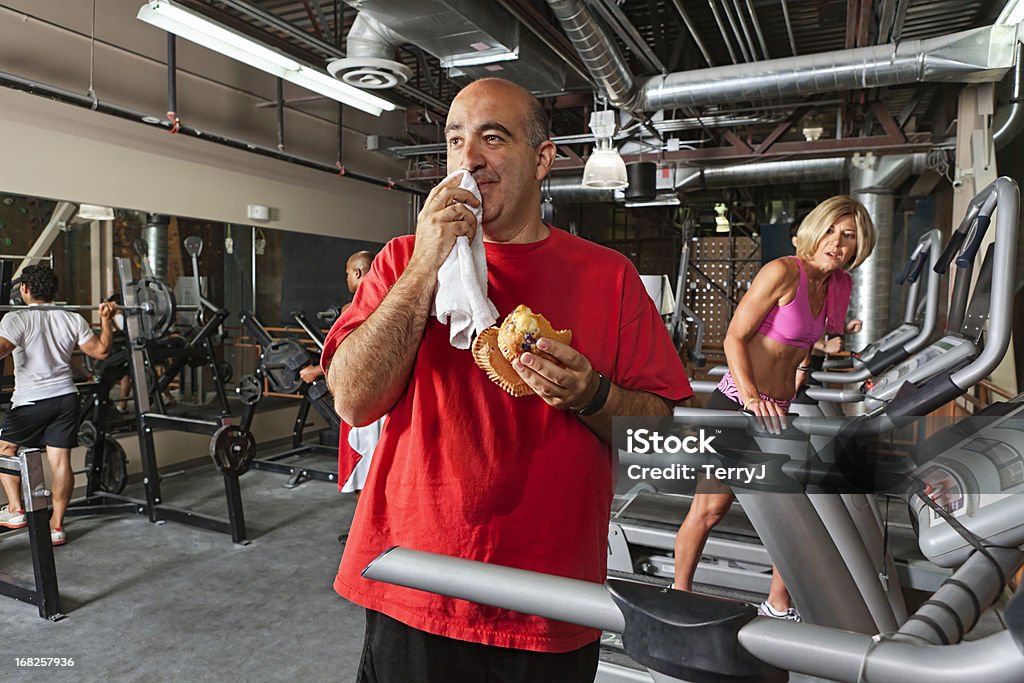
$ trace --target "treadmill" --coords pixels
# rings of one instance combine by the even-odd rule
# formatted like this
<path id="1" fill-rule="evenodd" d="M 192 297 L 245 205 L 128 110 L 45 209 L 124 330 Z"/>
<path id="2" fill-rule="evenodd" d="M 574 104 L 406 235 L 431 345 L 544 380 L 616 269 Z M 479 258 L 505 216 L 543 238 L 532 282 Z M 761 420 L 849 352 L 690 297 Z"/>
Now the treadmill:
<path id="1" fill-rule="evenodd" d="M 875 421 L 887 421 L 885 397 L 893 397 L 897 389 L 909 380 L 908 391 L 932 377 L 941 384 L 953 369 L 977 356 L 979 332 L 986 319 L 991 320 L 983 366 L 988 368 L 966 388 L 988 373 L 1001 360 L 1009 340 L 1009 293 L 1012 289 L 1012 266 L 992 268 L 995 248 L 1013 254 L 1017 231 L 1014 210 L 1003 210 L 1004 223 L 983 269 L 983 275 L 998 274 L 998 282 L 980 278 L 968 313 L 967 299 L 974 259 L 1001 192 L 1004 207 L 1018 200 L 1015 182 L 1001 178 L 982 191 L 973 201 L 965 219 L 942 255 L 938 256 L 934 234 L 922 239 L 907 266 L 908 276 L 922 269 L 926 256 L 933 274 L 944 270 L 957 255 L 957 287 L 949 318 L 955 330 L 928 348 L 904 360 L 867 392 L 877 413 Z M 689 507 L 691 497 L 661 495 L 682 492 L 642 483 L 619 497 L 609 528 L 609 576 L 622 578 L 630 576 L 667 586 L 672 581 L 674 537 Z M 734 506 L 709 538 L 694 578 L 702 592 L 757 601 L 767 593 L 771 577 L 771 560 L 746 512 Z M 915 546 L 910 518 L 897 516 L 873 537 L 888 533 L 887 541 L 899 559 L 893 573 L 904 586 L 933 591 L 949 573 L 926 561 Z M 859 527 L 879 526 L 880 512 L 870 497 L 857 497 L 846 501 Z M 802 447 L 803 437 L 788 441 L 760 436 L 757 443 L 763 452 L 791 452 Z M 813 398 L 863 398 L 863 392 L 855 389 L 817 388 L 807 390 Z M 835 434 L 826 428 L 822 433 L 808 436 L 816 457 L 830 459 L 828 443 Z M 812 419 L 822 416 L 816 405 L 793 404 L 791 410 Z M 948 386 L 937 396 L 928 395 L 929 406 L 937 407 L 951 399 Z M 929 296 L 937 303 L 938 276 L 929 275 Z M 679 416 L 717 412 L 677 409 Z M 887 356 L 912 345 L 904 341 L 904 347 L 885 352 Z M 919 344 L 928 337 L 920 335 L 910 343 Z M 877 431 L 892 431 L 891 422 Z M 959 332 L 959 320 L 969 322 Z M 739 506 L 744 509 L 743 496 L 738 497 Z M 920 405 L 905 414 L 913 415 Z"/>
<path id="2" fill-rule="evenodd" d="M 907 476 L 904 495 L 915 512 L 920 531 L 919 545 L 932 561 L 956 571 L 930 597 L 889 632 L 863 633 L 827 626 L 757 617 L 751 604 L 612 579 L 603 585 L 402 548 L 388 549 L 364 570 L 364 577 L 604 630 L 620 636 L 625 651 L 643 670 L 602 659 L 595 681 L 787 681 L 790 672 L 844 682 L 903 683 L 907 681 L 1013 683 L 1024 680 L 1024 591 L 1019 591 L 1002 612 L 1004 628 L 972 640 L 963 639 L 1002 592 L 1007 578 L 1024 563 L 1024 393 L 1008 403 L 997 403 L 982 412 L 944 430 L 921 445 L 920 452 L 931 457 Z"/>

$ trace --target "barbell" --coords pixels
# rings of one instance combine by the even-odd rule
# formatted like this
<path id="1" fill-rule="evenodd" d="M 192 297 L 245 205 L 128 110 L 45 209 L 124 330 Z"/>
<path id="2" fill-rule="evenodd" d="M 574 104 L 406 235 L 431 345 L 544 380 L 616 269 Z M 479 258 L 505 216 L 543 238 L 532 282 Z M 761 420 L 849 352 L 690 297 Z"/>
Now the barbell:
<path id="1" fill-rule="evenodd" d="M 100 305 L 74 304 L 36 304 L 34 305 L 0 305 L 0 311 L 5 312 L 24 310 L 44 310 L 81 311 L 92 311 L 100 309 Z M 137 306 L 118 306 L 119 311 L 132 314 L 139 313 L 148 313 L 153 312 L 154 306 L 149 301 Z"/>
<path id="2" fill-rule="evenodd" d="M 119 310 L 128 315 L 140 316 L 140 335 L 147 340 L 155 340 L 167 334 L 176 321 L 176 313 L 180 310 L 197 310 L 196 305 L 177 306 L 173 292 L 165 283 L 155 278 L 146 277 L 132 284 L 138 305 L 119 306 Z M 63 305 L 46 303 L 34 305 L 0 305 L 0 312 L 27 310 L 94 311 L 100 309 L 100 305 L 74 304 Z"/>

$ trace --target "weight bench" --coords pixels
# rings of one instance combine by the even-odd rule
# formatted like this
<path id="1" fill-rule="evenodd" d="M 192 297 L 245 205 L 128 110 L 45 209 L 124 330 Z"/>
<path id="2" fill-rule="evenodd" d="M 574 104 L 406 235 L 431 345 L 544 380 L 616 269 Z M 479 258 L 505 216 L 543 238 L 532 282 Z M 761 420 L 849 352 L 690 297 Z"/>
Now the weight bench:
<path id="1" fill-rule="evenodd" d="M 50 491 L 46 488 L 42 459 L 43 449 L 24 449 L 16 457 L 0 456 L 0 472 L 21 476 L 23 505 L 25 510 L 34 574 L 34 587 L 30 588 L 13 581 L 10 577 L 0 574 L 0 593 L 20 601 L 36 605 L 40 616 L 53 621 L 61 620 L 66 616 L 62 613 L 49 526 L 50 512 Z"/>

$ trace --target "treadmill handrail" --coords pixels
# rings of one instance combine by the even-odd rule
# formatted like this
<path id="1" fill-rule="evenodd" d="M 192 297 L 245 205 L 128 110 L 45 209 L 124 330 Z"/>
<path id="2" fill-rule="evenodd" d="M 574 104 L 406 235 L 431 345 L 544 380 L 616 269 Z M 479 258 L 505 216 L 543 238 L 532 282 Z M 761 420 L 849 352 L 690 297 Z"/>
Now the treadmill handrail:
<path id="1" fill-rule="evenodd" d="M 920 639 L 881 638 L 828 627 L 779 620 L 755 618 L 739 630 L 739 644 L 762 662 L 787 670 L 850 683 L 866 679 L 878 683 L 904 683 L 908 680 L 928 680 L 932 683 L 958 683 L 971 679 L 1002 683 L 1018 683 L 1024 670 L 1024 656 L 1007 630 L 977 640 L 950 645 L 923 644 Z M 365 578 L 616 633 L 625 630 L 625 619 L 605 585 L 393 546 L 372 561 L 361 574 Z"/>
<path id="2" fill-rule="evenodd" d="M 977 196 L 995 197 L 995 206 L 999 209 L 996 215 L 996 227 L 994 257 L 988 319 L 988 329 L 983 350 L 970 364 L 951 375 L 952 384 L 965 391 L 989 375 L 1001 362 L 1008 348 L 1012 331 L 1013 300 L 1016 284 L 1016 257 L 1019 228 L 1019 187 L 1013 179 L 1004 176 L 996 179 Z"/>
<path id="3" fill-rule="evenodd" d="M 808 435 L 823 436 L 835 436 L 841 433 L 845 436 L 873 436 L 890 431 L 897 426 L 883 413 L 870 416 L 828 418 L 788 416 L 787 421 L 792 427 Z M 759 434 L 766 431 L 753 413 L 740 410 L 719 410 L 703 408 L 676 407 L 673 412 L 673 418 L 698 422 L 703 426 L 720 427 L 750 430 L 754 433 Z"/>
<path id="4" fill-rule="evenodd" d="M 807 387 L 805 391 L 808 397 L 816 401 L 824 401 L 832 403 L 847 403 L 863 401 L 865 396 L 861 391 L 857 390 L 826 388 L 828 387 Z"/>
<path id="5" fill-rule="evenodd" d="M 941 252 L 942 233 L 937 229 L 932 229 L 925 234 L 919 244 L 919 248 L 926 248 L 928 252 L 928 260 L 929 270 L 925 295 L 925 312 L 919 334 L 911 340 L 903 345 L 909 356 L 927 345 L 937 327 L 941 279 L 935 274 L 933 269 L 938 262 Z M 912 302 L 908 302 L 908 314 L 913 321 L 916 313 L 917 300 L 916 295 Z M 911 286 L 919 285 L 918 281 Z"/>

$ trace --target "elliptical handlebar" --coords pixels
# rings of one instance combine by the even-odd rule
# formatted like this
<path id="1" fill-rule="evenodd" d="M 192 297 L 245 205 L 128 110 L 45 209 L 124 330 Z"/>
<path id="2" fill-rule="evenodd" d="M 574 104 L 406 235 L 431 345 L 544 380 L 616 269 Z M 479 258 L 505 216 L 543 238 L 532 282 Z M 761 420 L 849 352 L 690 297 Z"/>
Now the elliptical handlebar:
<path id="1" fill-rule="evenodd" d="M 976 220 L 975 227 L 971 234 L 971 239 L 965 244 L 955 262 L 958 267 L 966 267 L 973 263 L 975 257 L 991 222 L 991 216 L 979 215 Z"/>
<path id="2" fill-rule="evenodd" d="M 993 211 L 999 203 L 999 181 L 1015 182 L 1004 175 L 988 185 L 973 198 L 961 223 L 951 236 L 948 244 L 934 267 L 936 273 L 945 273 L 959 251 L 961 256 L 957 260 L 957 266 L 964 267 L 970 265 L 987 230 Z M 973 236 L 971 242 L 961 251 L 961 247 L 969 235 Z M 967 249 L 971 249 L 970 258 L 962 258 Z M 978 220 L 982 215 L 987 219 L 983 222 Z"/>
<path id="3" fill-rule="evenodd" d="M 907 282 L 916 283 L 921 273 L 926 260 L 927 260 L 927 253 L 922 252 L 915 258 L 909 271 L 905 279 Z M 899 285 L 903 283 L 903 281 L 898 280 Z"/>
<path id="4" fill-rule="evenodd" d="M 933 268 L 934 272 L 940 274 L 945 274 L 953 260 L 958 250 L 966 238 L 967 234 L 958 229 L 952 233 L 949 240 L 938 261 Z"/>

